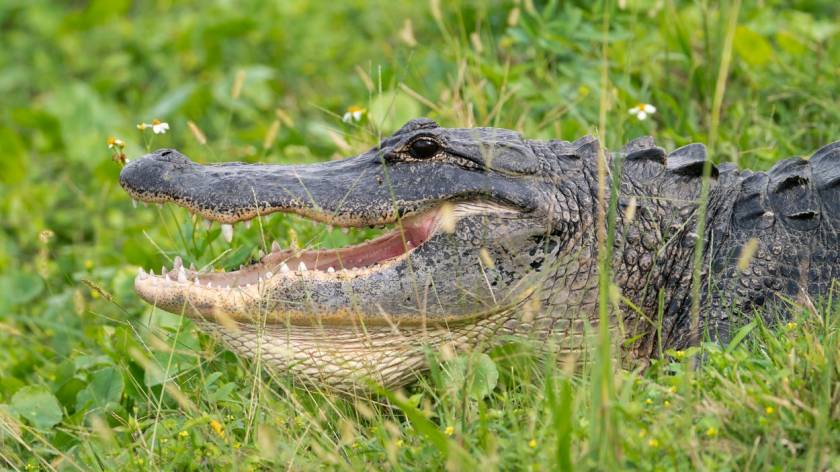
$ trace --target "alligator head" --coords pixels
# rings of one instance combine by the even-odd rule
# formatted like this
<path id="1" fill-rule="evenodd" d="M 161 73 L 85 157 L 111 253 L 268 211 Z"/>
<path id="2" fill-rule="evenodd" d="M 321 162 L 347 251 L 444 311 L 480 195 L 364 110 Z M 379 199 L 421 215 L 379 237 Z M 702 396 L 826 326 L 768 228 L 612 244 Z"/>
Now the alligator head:
<path id="1" fill-rule="evenodd" d="M 259 357 L 311 381 L 349 389 L 365 376 L 391 387 L 409 382 L 425 363 L 425 348 L 447 344 L 456 349 L 476 347 L 492 335 L 516 331 L 528 310 L 519 309 L 545 286 L 547 254 L 557 257 L 561 248 L 546 238 L 591 222 L 589 191 L 562 199 L 555 172 L 548 171 L 560 158 L 572 163 L 564 178 L 570 186 L 586 181 L 576 157 L 553 152 L 551 160 L 545 158 L 551 143 L 536 144 L 509 130 L 490 128 L 446 129 L 427 119 L 413 120 L 369 151 L 340 161 L 298 166 L 242 164 L 198 165 L 175 150 L 162 149 L 129 163 L 123 170 L 119 181 L 132 198 L 146 202 L 172 203 L 222 225 L 225 233 L 231 225 L 277 212 L 292 213 L 330 225 L 346 227 L 393 225 L 393 231 L 368 242 L 340 249 L 296 251 L 276 248 L 254 264 L 229 272 L 200 273 L 183 268 L 179 260 L 171 271 L 157 275 L 139 272 L 134 289 L 145 301 L 169 312 L 190 316 L 206 329 L 218 333 L 236 352 Z M 575 282 L 579 289 L 588 284 L 589 278 Z M 581 240 L 579 231 L 570 232 L 570 239 Z M 557 141 L 564 150 L 572 143 Z"/>

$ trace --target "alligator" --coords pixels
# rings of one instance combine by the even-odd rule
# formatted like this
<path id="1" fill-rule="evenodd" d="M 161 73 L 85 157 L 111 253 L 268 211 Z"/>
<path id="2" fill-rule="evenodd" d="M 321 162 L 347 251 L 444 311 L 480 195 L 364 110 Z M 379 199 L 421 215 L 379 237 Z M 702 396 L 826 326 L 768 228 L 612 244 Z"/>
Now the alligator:
<path id="1" fill-rule="evenodd" d="M 635 139 L 618 152 L 607 152 L 593 136 L 574 141 L 525 139 L 517 132 L 495 128 L 443 128 L 430 119 L 414 119 L 366 152 L 346 159 L 307 165 L 227 163 L 201 166 L 173 149 L 161 149 L 127 164 L 120 173 L 120 183 L 135 201 L 175 204 L 220 225 L 228 240 L 234 224 L 281 212 L 340 227 L 389 226 L 393 230 L 363 243 L 339 249 L 282 249 L 275 243 L 269 253 L 239 269 L 226 272 L 187 270 L 179 258 L 159 275 L 139 269 L 134 288 L 143 300 L 165 311 L 190 317 L 203 329 L 219 336 L 232 350 L 288 372 L 310 384 L 347 391 L 375 382 L 390 389 L 406 385 L 428 368 L 430 348 L 452 353 L 485 348 L 516 337 L 535 339 L 568 356 L 582 355 L 600 320 L 605 318 L 611 343 L 622 358 L 643 361 L 693 345 L 702 338 L 724 343 L 758 315 L 770 324 L 786 317 L 793 303 L 828 297 L 840 274 L 840 141 L 819 149 L 809 159 L 793 158 L 781 161 L 765 173 L 742 170 L 731 164 L 713 165 L 703 144 L 690 144 L 666 154 L 649 136 Z M 611 201 L 615 223 L 609 240 L 611 281 L 608 316 L 599 316 L 599 227 Z"/>

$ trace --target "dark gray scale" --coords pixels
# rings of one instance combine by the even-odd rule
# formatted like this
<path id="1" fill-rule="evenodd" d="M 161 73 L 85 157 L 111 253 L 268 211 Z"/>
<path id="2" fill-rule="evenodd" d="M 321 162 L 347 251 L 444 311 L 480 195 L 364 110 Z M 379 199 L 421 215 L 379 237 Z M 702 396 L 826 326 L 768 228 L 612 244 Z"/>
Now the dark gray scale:
<path id="1" fill-rule="evenodd" d="M 755 230 L 767 230 L 775 225 L 775 215 L 766 199 L 766 191 L 770 179 L 766 173 L 758 173 L 747 176 L 742 182 L 740 194 L 734 205 L 732 215 L 732 226 L 748 232 Z"/>
<path id="2" fill-rule="evenodd" d="M 817 200 L 817 195 L 811 181 L 811 168 L 809 162 L 800 158 L 791 158 L 777 164 L 767 173 L 770 179 L 768 193 L 768 199 L 772 208 L 786 228 L 793 231 L 812 231 L 820 225 L 820 206 Z"/>
<path id="3" fill-rule="evenodd" d="M 701 177 L 703 174 L 703 169 L 706 164 L 707 151 L 705 145 L 698 143 L 692 143 L 675 150 L 668 156 L 667 163 L 667 169 L 675 174 L 690 177 Z M 716 179 L 719 175 L 719 170 L 715 165 L 710 163 L 710 176 Z"/>
<path id="4" fill-rule="evenodd" d="M 812 179 L 821 220 L 821 224 L 812 241 L 813 248 L 807 275 L 809 293 L 828 295 L 834 280 L 840 280 L 840 142 L 835 142 L 816 151 L 809 161 Z M 835 286 L 834 300 L 840 289 L 840 281 Z"/>
<path id="5" fill-rule="evenodd" d="M 665 170 L 666 156 L 664 149 L 656 146 L 652 137 L 648 136 L 644 136 L 633 140 L 623 147 L 622 153 L 624 157 L 623 168 L 623 173 L 628 174 L 630 178 L 622 180 L 632 182 L 645 182 L 659 175 Z"/>

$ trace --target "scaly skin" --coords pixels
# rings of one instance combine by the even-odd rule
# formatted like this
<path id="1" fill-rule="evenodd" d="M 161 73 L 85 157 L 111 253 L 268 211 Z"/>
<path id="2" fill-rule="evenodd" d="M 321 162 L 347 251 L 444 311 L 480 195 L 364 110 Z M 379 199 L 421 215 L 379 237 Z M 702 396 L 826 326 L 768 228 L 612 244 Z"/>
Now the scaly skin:
<path id="1" fill-rule="evenodd" d="M 196 319 L 202 328 L 220 335 L 237 353 L 256 357 L 311 382 L 350 392 L 369 378 L 391 388 L 408 383 L 427 367 L 426 349 L 448 344 L 454 350 L 482 348 L 515 335 L 551 340 L 562 350 L 574 353 L 585 348 L 588 328 L 597 325 L 598 278 L 596 223 L 598 211 L 596 164 L 600 145 L 590 137 L 575 141 L 528 141 L 512 131 L 491 128 L 445 129 L 428 119 L 413 120 L 369 152 L 341 161 L 306 166 L 228 164 L 200 166 L 173 150 L 161 150 L 130 163 L 121 173 L 121 184 L 135 200 L 176 203 L 208 219 L 230 224 L 275 212 L 295 213 L 336 226 L 396 225 L 396 232 L 360 247 L 300 254 L 277 249 L 254 265 L 229 273 L 195 273 L 179 265 L 160 277 L 140 272 L 134 285 L 140 297 L 160 308 Z M 682 348 L 696 341 L 698 332 L 723 342 L 758 308 L 785 307 L 785 300 L 827 296 L 840 271 L 840 142 L 824 147 L 809 160 L 793 159 L 781 162 L 767 173 L 741 172 L 730 166 L 712 167 L 703 237 L 696 234 L 705 149 L 696 143 L 667 154 L 648 138 L 639 138 L 608 158 L 612 173 L 621 173 L 612 271 L 621 299 L 611 307 L 610 328 L 626 359 L 644 360 L 667 348 Z M 690 291 L 695 244 L 704 244 L 699 326 L 692 330 Z M 747 269 L 739 272 L 736 265 L 746 246 L 755 250 Z"/>

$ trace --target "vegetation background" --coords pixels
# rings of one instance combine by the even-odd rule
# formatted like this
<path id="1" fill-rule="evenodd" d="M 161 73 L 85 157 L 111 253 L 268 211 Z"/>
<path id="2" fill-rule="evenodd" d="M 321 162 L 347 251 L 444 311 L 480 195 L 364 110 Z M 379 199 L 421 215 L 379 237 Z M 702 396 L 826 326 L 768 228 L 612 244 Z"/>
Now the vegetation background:
<path id="1" fill-rule="evenodd" d="M 187 321 L 150 309 L 131 292 L 137 267 L 158 267 L 179 254 L 188 262 L 234 268 L 255 253 L 262 241 L 257 229 L 239 230 L 231 247 L 219 237 L 219 228 L 197 230 L 185 211 L 169 208 L 134 208 L 118 184 L 119 167 L 105 143 L 111 135 L 124 141 L 129 159 L 157 147 L 176 147 L 199 161 L 309 162 L 343 156 L 367 147 L 411 117 L 426 115 L 448 126 L 492 125 L 517 129 L 530 137 L 572 139 L 595 132 L 614 149 L 630 138 L 651 133 L 666 149 L 698 140 L 709 144 L 716 159 L 763 170 L 779 158 L 808 153 L 840 137 L 840 4 L 832 0 L 680 1 L 676 0 L 558 1 L 395 1 L 275 2 L 251 1 L 5 0 L 0 3 L 0 393 L 0 467 L 17 470 L 372 469 L 414 470 L 483 468 L 513 470 L 603 469 L 840 470 L 840 347 L 836 309 L 805 310 L 784 327 L 746 326 L 729 347 L 707 345 L 654 362 L 647 371 L 574 369 L 543 362 L 523 343 L 512 343 L 489 352 L 448 359 L 415 386 L 390 398 L 350 399 L 308 389 L 230 353 Z M 284 244 L 340 246 L 369 234 L 332 232 L 293 218 L 273 217 L 267 223 L 268 237 Z M 135 126 L 157 118 L 170 124 L 170 132 L 158 136 Z M 658 111 L 643 121 L 628 112 L 639 103 L 653 104 Z M 362 119 L 342 122 L 344 113 L 358 109 Z M 695 371 L 689 363 L 702 352 L 705 362 Z"/>

